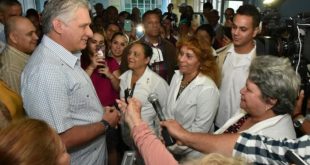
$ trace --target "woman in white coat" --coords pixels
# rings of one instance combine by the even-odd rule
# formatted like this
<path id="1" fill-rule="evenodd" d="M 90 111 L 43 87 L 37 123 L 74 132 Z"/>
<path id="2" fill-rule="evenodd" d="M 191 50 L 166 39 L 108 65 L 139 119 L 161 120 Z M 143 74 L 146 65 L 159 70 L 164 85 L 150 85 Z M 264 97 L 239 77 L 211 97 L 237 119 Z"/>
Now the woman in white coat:
<path id="1" fill-rule="evenodd" d="M 129 94 L 141 101 L 142 105 L 141 114 L 144 121 L 148 123 L 149 127 L 155 132 L 155 134 L 159 135 L 159 121 L 155 111 L 151 103 L 147 100 L 148 96 L 152 93 L 156 93 L 159 97 L 158 99 L 163 108 L 165 108 L 168 91 L 168 85 L 164 79 L 150 69 L 148 65 L 153 53 L 152 48 L 146 44 L 141 42 L 135 42 L 129 46 L 129 51 L 127 57 L 129 70 L 124 73 L 120 76 L 120 94 L 121 98 L 125 97 L 124 91 L 130 89 Z M 125 143 L 129 146 L 133 148 L 134 145 L 132 140 L 130 137 L 130 131 L 123 121 L 122 124 L 122 136 Z"/>
<path id="2" fill-rule="evenodd" d="M 178 55 L 178 62 L 179 70 L 176 71 L 173 77 L 170 85 L 167 106 L 164 113 L 168 118 L 177 120 L 185 129 L 191 132 L 203 132 L 201 133 L 213 132 L 213 124 L 215 116 L 216 115 L 219 103 L 219 93 L 217 84 L 219 84 L 219 74 L 218 67 L 215 61 L 215 57 L 212 56 L 211 47 L 206 46 L 207 41 L 205 41 L 194 37 L 192 38 L 185 38 L 177 43 Z M 185 146 L 181 146 L 176 144 L 176 145 L 170 147 L 170 149 L 177 159 L 190 158 L 202 156 L 199 152 L 191 149 Z"/>
<path id="3" fill-rule="evenodd" d="M 296 134 L 293 125 L 291 115 L 297 95 L 299 89 L 300 79 L 292 68 L 289 60 L 284 60 L 280 58 L 274 58 L 266 56 L 253 61 L 250 67 L 249 75 L 245 87 L 240 90 L 241 98 L 240 107 L 243 109 L 237 114 L 228 120 L 220 129 L 215 132 L 215 134 L 228 133 L 238 133 L 245 132 L 254 134 L 258 134 L 277 139 L 285 138 L 292 139 L 296 138 Z"/>

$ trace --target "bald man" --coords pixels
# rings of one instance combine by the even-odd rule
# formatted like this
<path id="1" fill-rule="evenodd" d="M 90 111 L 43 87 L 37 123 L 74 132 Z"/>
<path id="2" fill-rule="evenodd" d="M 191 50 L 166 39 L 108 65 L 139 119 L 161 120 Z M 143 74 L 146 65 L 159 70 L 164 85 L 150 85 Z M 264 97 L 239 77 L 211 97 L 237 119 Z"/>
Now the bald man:
<path id="1" fill-rule="evenodd" d="M 38 38 L 36 34 L 36 29 L 30 20 L 25 17 L 19 16 L 15 16 L 9 18 L 6 23 L 5 28 L 5 35 L 7 42 L 7 44 L 4 50 L 0 55 L 0 76 L 15 92 L 20 93 L 20 78 L 22 71 L 28 60 L 30 55 L 36 47 Z"/>
<path id="2" fill-rule="evenodd" d="M 15 16 L 21 16 L 22 12 L 22 7 L 21 3 L 17 0 L 1 0 L 0 3 L 0 42 L 5 45 L 6 44 L 6 40 L 4 32 L 4 26 L 9 18 Z M 2 52 L 3 48 L 2 50 L 0 46 L 0 52 Z"/>

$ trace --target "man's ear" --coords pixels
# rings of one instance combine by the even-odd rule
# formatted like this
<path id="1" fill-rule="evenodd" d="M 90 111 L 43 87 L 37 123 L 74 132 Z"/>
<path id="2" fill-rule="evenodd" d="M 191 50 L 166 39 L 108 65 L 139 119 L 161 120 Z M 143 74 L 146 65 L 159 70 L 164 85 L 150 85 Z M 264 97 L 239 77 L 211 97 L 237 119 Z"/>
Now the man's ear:
<path id="1" fill-rule="evenodd" d="M 146 62 L 144 63 L 149 64 L 150 60 L 150 57 L 147 57 Z"/>
<path id="2" fill-rule="evenodd" d="M 18 37 L 16 33 L 17 32 L 12 32 L 10 33 L 9 33 L 8 37 L 11 42 L 15 44 L 18 42 L 17 36 Z"/>
<path id="3" fill-rule="evenodd" d="M 61 34 L 63 30 L 64 23 L 60 20 L 58 19 L 54 19 L 52 22 L 52 24 L 53 28 L 56 33 Z"/>
<path id="4" fill-rule="evenodd" d="M 258 33 L 259 35 L 260 31 L 261 31 L 259 26 L 254 29 L 253 38 L 257 36 Z"/>

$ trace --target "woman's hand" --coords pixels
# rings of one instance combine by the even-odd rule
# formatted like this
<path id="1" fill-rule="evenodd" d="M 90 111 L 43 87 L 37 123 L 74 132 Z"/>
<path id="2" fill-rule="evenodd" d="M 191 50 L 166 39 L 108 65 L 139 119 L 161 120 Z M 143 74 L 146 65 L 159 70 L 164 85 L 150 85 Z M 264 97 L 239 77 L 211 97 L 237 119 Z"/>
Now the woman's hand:
<path id="1" fill-rule="evenodd" d="M 100 66 L 99 64 L 98 73 L 105 75 L 107 78 L 112 79 L 113 74 L 111 73 L 107 64 L 105 60 L 99 60 Z M 103 67 L 100 67 L 101 66 Z"/>
<path id="2" fill-rule="evenodd" d="M 116 100 L 120 109 L 121 109 L 124 115 L 126 121 L 130 128 L 131 129 L 135 126 L 136 126 L 142 123 L 141 112 L 141 103 L 138 99 L 134 98 L 129 98 L 128 101 L 128 106 L 126 103 L 124 100 L 125 99 L 120 100 Z"/>
<path id="3" fill-rule="evenodd" d="M 97 55 L 99 54 L 97 53 L 92 56 L 90 56 L 90 61 L 91 61 L 89 65 L 86 69 L 87 74 L 90 76 L 91 76 L 94 70 L 99 66 L 103 66 L 105 65 L 104 63 L 104 59 L 103 59 Z"/>

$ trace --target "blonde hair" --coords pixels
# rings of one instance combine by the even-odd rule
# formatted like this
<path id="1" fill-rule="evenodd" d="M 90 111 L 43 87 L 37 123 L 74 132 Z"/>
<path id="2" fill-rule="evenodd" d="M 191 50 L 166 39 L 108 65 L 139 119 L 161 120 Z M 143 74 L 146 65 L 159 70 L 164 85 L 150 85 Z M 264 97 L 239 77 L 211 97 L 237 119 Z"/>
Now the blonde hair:
<path id="1" fill-rule="evenodd" d="M 217 153 L 212 153 L 200 158 L 202 159 L 191 160 L 184 163 L 182 164 L 185 165 L 245 165 L 247 164 L 244 160 L 236 158 L 228 157 L 222 155 Z"/>
<path id="2" fill-rule="evenodd" d="M 58 161 L 61 155 L 64 151 L 64 148 L 61 147 L 62 143 L 60 138 L 48 124 L 42 121 L 34 119 L 22 119 L 12 123 L 7 127 L 0 130 L 0 164 L 28 165 L 53 165 L 58 164 Z"/>

